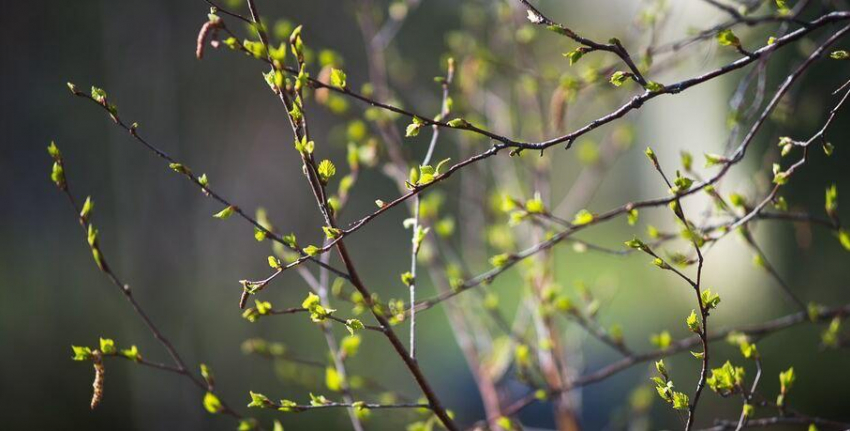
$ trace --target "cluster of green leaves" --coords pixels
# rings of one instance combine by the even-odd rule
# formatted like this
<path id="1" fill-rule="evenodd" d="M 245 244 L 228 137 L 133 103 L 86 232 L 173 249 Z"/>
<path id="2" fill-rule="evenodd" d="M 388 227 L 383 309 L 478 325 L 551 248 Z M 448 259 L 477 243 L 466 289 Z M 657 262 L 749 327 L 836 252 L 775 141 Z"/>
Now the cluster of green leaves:
<path id="1" fill-rule="evenodd" d="M 448 158 L 442 160 L 434 167 L 430 165 L 422 165 L 417 168 L 415 167 L 410 170 L 409 178 L 406 183 L 407 188 L 412 190 L 424 186 L 433 182 L 441 175 L 441 169 L 451 160 Z"/>
<path id="2" fill-rule="evenodd" d="M 730 361 L 726 361 L 722 367 L 711 370 L 711 374 L 706 380 L 706 384 L 714 391 L 723 396 L 727 396 L 743 390 L 743 384 L 745 375 L 745 371 L 743 367 L 736 367 L 732 365 Z"/>
<path id="3" fill-rule="evenodd" d="M 655 384 L 657 392 L 661 399 L 668 403 L 676 410 L 687 410 L 690 406 L 689 396 L 682 392 L 676 391 L 673 382 L 670 378 L 665 364 L 663 359 L 655 363 L 656 369 L 659 374 L 651 379 Z"/>
<path id="4" fill-rule="evenodd" d="M 137 346 L 133 345 L 125 349 L 117 348 L 114 340 L 107 338 L 100 338 L 99 346 L 95 348 L 84 346 L 72 346 L 73 355 L 72 359 L 76 361 L 88 361 L 93 359 L 95 350 L 104 356 L 116 356 L 125 358 L 134 361 L 140 361 L 142 357 L 138 350 Z"/>

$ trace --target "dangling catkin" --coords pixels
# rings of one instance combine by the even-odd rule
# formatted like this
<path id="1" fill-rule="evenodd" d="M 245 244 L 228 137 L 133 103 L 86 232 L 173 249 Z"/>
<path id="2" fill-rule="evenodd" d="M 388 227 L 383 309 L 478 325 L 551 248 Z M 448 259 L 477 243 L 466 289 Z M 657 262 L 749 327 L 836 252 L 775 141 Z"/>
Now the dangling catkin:
<path id="1" fill-rule="evenodd" d="M 91 409 L 95 409 L 99 404 L 103 397 L 103 391 L 105 368 L 102 361 L 102 355 L 100 351 L 94 350 L 92 359 L 95 372 L 95 377 L 93 383 L 93 394 L 91 402 Z"/>

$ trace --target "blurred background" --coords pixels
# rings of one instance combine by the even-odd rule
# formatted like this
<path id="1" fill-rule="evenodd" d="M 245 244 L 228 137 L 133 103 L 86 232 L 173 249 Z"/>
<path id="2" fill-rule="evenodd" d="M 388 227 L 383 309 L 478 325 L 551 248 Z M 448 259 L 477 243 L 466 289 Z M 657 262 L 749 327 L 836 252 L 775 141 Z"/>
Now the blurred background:
<path id="1" fill-rule="evenodd" d="M 190 364 L 209 363 L 226 400 L 244 412 L 249 390 L 306 402 L 310 392 L 325 393 L 323 369 L 298 369 L 302 382 L 280 379 L 294 370 L 239 350 L 244 339 L 259 337 L 283 343 L 299 357 L 326 362 L 327 348 L 319 329 L 303 315 L 283 316 L 248 323 L 236 306 L 241 280 L 267 276 L 268 243 L 256 243 L 251 226 L 235 218 L 223 222 L 209 216 L 222 209 L 115 127 L 100 109 L 69 94 L 64 83 L 104 88 L 127 122 L 137 122 L 148 140 L 209 178 L 214 189 L 250 213 L 262 205 L 280 230 L 295 232 L 304 243 L 320 242 L 319 216 L 304 181 L 284 113 L 261 76 L 262 65 L 229 51 L 208 49 L 202 62 L 194 57 L 197 33 L 210 8 L 202 1 L 32 1 L 5 4 L 0 26 L 3 62 L 0 126 L 0 405 L 3 429 L 234 429 L 234 421 L 208 414 L 201 405 L 202 393 L 179 377 L 119 361 L 108 361 L 105 398 L 98 410 L 90 411 L 92 365 L 71 361 L 71 345 L 96 345 L 99 336 L 114 338 L 121 347 L 136 344 L 147 359 L 167 361 L 167 356 L 121 296 L 96 268 L 68 204 L 49 179 L 50 160 L 44 148 L 54 139 L 64 154 L 68 179 L 78 199 L 93 195 L 102 247 L 116 273 L 134 288 L 137 298 Z M 631 200 L 665 195 L 665 189 L 644 159 L 642 150 L 650 144 L 672 173 L 682 149 L 693 152 L 701 169 L 702 152 L 723 153 L 729 134 L 729 101 L 744 70 L 677 95 L 658 98 L 627 119 L 633 122 L 634 142 L 604 178 L 586 208 L 600 212 Z M 523 28 L 498 27 L 490 18 L 506 10 L 525 16 L 514 2 L 429 0 L 412 10 L 389 47 L 391 86 L 402 104 L 419 112 L 438 112 L 439 88 L 433 81 L 459 32 L 471 27 L 523 37 L 544 75 L 578 74 L 561 54 L 575 48 L 569 41 Z M 555 252 L 558 283 L 568 287 L 584 282 L 602 301 L 600 323 L 621 323 L 627 343 L 641 351 L 650 349 L 649 335 L 668 328 L 675 338 L 687 336 L 683 320 L 692 307 L 691 293 L 679 281 L 647 265 L 644 258 L 577 253 L 565 244 Z M 780 372 L 793 364 L 798 374 L 792 406 L 810 414 L 850 422 L 850 356 L 846 350 L 819 349 L 821 327 L 804 325 L 763 340 L 758 347 L 765 358 L 764 392 L 775 396 Z M 722 192 L 761 197 L 767 189 L 779 135 L 806 139 L 818 129 L 837 99 L 830 93 L 850 77 L 847 61 L 815 64 L 760 134 L 747 159 L 722 183 Z M 755 231 L 770 260 L 802 300 L 834 305 L 850 302 L 850 260 L 831 232 L 783 223 L 762 223 Z M 724 299 L 713 320 L 715 328 L 757 322 L 795 312 L 769 276 L 752 264 L 752 252 L 732 235 L 707 255 L 706 283 Z M 350 82 L 360 85 L 368 81 L 363 39 L 354 13 L 360 2 L 257 0 L 265 18 L 303 24 L 307 46 L 339 52 Z M 476 388 L 440 307 L 420 314 L 420 362 L 439 394 L 465 426 L 483 416 Z M 399 207 L 346 241 L 368 284 L 385 299 L 406 297 L 397 276 L 409 266 L 409 234 L 401 223 L 409 214 Z M 836 182 L 843 207 L 850 189 L 849 113 L 841 112 L 830 133 L 836 154 L 827 159 L 819 149 L 783 193 L 792 208 L 823 215 L 823 189 Z M 617 35 L 630 48 L 643 45 L 629 38 L 629 28 L 646 3 L 624 0 L 558 2 L 537 2 L 550 16 L 599 41 Z M 634 388 L 648 387 L 649 363 L 574 393 L 584 429 L 625 429 Z M 348 367 L 414 399 L 420 396 L 402 364 L 381 337 L 366 333 L 360 353 Z M 672 2 L 662 40 L 676 40 L 727 18 L 699 0 Z M 346 224 L 374 210 L 374 199 L 391 200 L 399 191 L 378 169 L 363 171 L 342 219 Z M 652 76 L 658 82 L 674 82 L 737 58 L 711 41 L 681 51 L 689 59 Z M 310 125 L 322 155 L 345 165 L 346 123 L 314 106 Z M 674 227 L 667 211 L 646 212 L 637 228 L 620 220 L 589 231 L 585 238 L 615 248 L 647 224 Z M 574 328 L 568 328 L 568 342 L 588 373 L 617 359 L 617 354 Z M 769 96 L 785 72 L 814 48 L 827 33 L 819 30 L 808 40 L 783 50 L 772 58 L 765 78 Z M 342 411 L 276 415 L 288 429 L 348 429 L 347 415 Z M 547 152 L 553 163 L 553 197 L 565 196 L 583 163 L 572 153 L 555 148 Z M 279 307 L 299 305 L 308 288 L 294 272 L 284 274 L 265 294 Z M 741 402 L 706 393 L 699 416 L 737 418 Z M 419 416 L 414 412 L 380 411 L 367 422 L 369 429 L 399 429 Z M 700 365 L 687 354 L 670 359 L 679 387 L 691 389 Z M 486 288 L 499 292 L 507 313 L 521 293 L 521 278 L 508 274 Z M 669 408 L 653 396 L 649 430 L 681 426 Z M 538 403 L 520 416 L 529 427 L 552 428 L 550 406 Z M 434 158 L 455 157 L 459 133 L 446 132 Z M 761 46 L 775 26 L 738 33 L 747 46 Z M 451 208 L 458 208 L 458 178 L 440 185 Z M 719 344 L 712 364 L 740 357 L 733 348 Z M 428 132 L 405 143 L 415 155 L 424 154 Z M 571 130 L 613 106 L 574 115 Z M 376 16 L 382 20 L 391 4 L 377 1 Z M 505 154 L 497 162 L 529 169 Z M 523 137 L 524 117 L 508 130 Z M 515 55 L 497 59 L 522 70 Z M 579 146 L 591 146 L 603 136 L 590 134 Z M 435 292 L 427 278 L 421 288 L 423 298 Z M 513 85 L 510 80 L 493 80 L 485 85 Z M 817 1 L 805 17 L 819 15 Z M 486 269 L 486 260 L 472 264 L 477 271 Z M 547 100 L 551 85 L 537 88 Z M 465 143 L 485 150 L 485 141 Z M 242 36 L 249 33 L 231 20 Z M 406 324 L 397 329 L 406 340 Z"/>

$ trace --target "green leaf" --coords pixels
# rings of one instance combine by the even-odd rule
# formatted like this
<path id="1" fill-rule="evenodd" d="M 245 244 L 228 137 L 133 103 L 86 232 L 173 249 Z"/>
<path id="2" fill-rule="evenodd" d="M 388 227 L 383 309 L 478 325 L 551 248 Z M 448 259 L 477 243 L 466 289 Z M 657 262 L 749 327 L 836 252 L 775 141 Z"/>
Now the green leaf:
<path id="1" fill-rule="evenodd" d="M 238 425 L 237 431 L 252 431 L 258 428 L 258 421 L 253 418 L 241 419 Z"/>
<path id="2" fill-rule="evenodd" d="M 101 104 L 105 103 L 107 96 L 106 92 L 103 89 L 93 86 L 91 88 L 91 97 L 96 101 Z"/>
<path id="3" fill-rule="evenodd" d="M 562 54 L 569 59 L 569 65 L 572 66 L 581 59 L 586 52 L 586 49 L 580 47 L 572 51 Z"/>
<path id="4" fill-rule="evenodd" d="M 646 85 L 646 89 L 650 92 L 656 93 L 664 90 L 665 86 L 659 83 L 652 81 L 648 81 Z"/>
<path id="5" fill-rule="evenodd" d="M 690 189 L 693 183 L 692 179 L 686 177 L 682 177 L 679 171 L 676 172 L 677 176 L 674 180 L 674 186 L 671 190 L 672 193 L 677 195 L 685 192 Z"/>
<path id="6" fill-rule="evenodd" d="M 525 202 L 525 209 L 528 213 L 537 214 L 543 213 L 546 211 L 545 206 L 543 202 L 539 192 L 535 192 L 534 197 Z"/>
<path id="7" fill-rule="evenodd" d="M 352 357 L 356 355 L 359 349 L 361 343 L 361 339 L 359 335 L 350 335 L 343 338 L 340 344 L 340 350 L 344 353 L 346 357 Z M 356 320 L 355 318 L 350 320 Z"/>
<path id="8" fill-rule="evenodd" d="M 202 377 L 206 383 L 210 386 L 214 386 L 215 379 L 211 369 L 205 364 L 201 363 L 199 367 Z"/>
<path id="9" fill-rule="evenodd" d="M 444 166 L 449 163 L 451 159 L 449 158 L 445 158 L 438 163 L 435 169 L 435 175 L 439 176 L 441 173 Z"/>
<path id="10" fill-rule="evenodd" d="M 85 201 L 80 214 L 80 218 L 84 220 L 88 220 L 94 207 L 94 204 L 90 196 L 88 196 Z"/>
<path id="11" fill-rule="evenodd" d="M 213 393 L 207 391 L 203 399 L 203 406 L 208 412 L 213 414 L 220 413 L 224 408 L 219 398 Z"/>
<path id="12" fill-rule="evenodd" d="M 652 262 L 653 264 L 654 265 L 662 269 L 670 269 L 670 266 L 663 259 L 659 258 L 654 258 Z"/>
<path id="13" fill-rule="evenodd" d="M 471 126 L 471 124 L 462 118 L 456 118 L 452 120 L 451 120 L 447 123 L 450 127 L 457 128 L 465 128 Z"/>
<path id="14" fill-rule="evenodd" d="M 700 333 L 700 325 L 698 317 L 694 309 L 692 312 L 687 318 L 686 323 L 689 330 L 695 333 Z"/>
<path id="15" fill-rule="evenodd" d="M 749 359 L 758 358 L 759 356 L 758 351 L 756 345 L 745 340 L 743 340 L 739 346 L 741 352 L 745 359 Z"/>
<path id="16" fill-rule="evenodd" d="M 789 174 L 786 172 L 778 171 L 774 173 L 773 183 L 778 185 L 782 185 L 786 184 L 789 178 Z"/>
<path id="17" fill-rule="evenodd" d="M 423 119 L 413 116 L 412 123 L 407 126 L 406 131 L 406 137 L 414 137 L 418 135 L 420 129 L 425 125 L 425 121 Z"/>
<path id="18" fill-rule="evenodd" d="M 666 378 L 669 375 L 664 362 L 663 359 L 661 359 L 655 362 L 656 371 L 657 370 L 658 372 L 660 374 Z"/>
<path id="19" fill-rule="evenodd" d="M 57 161 L 53 165 L 50 177 L 51 179 L 59 188 L 64 189 L 66 184 L 65 180 L 64 169 L 61 163 Z"/>
<path id="20" fill-rule="evenodd" d="M 351 335 L 355 335 L 356 331 L 364 329 L 364 324 L 358 319 L 347 319 L 345 325 Z"/>
<path id="21" fill-rule="evenodd" d="M 337 310 L 324 308 L 320 303 L 320 298 L 316 295 L 310 292 L 307 297 L 302 303 L 302 307 L 307 309 L 310 313 L 311 320 L 316 323 L 324 321 L 329 316 Z"/>
<path id="22" fill-rule="evenodd" d="M 308 309 L 315 306 L 320 304 L 320 298 L 316 295 L 314 293 L 310 292 L 307 297 L 302 303 L 302 307 Z"/>
<path id="23" fill-rule="evenodd" d="M 334 164 L 326 159 L 321 161 L 319 165 L 317 170 L 319 175 L 319 178 L 322 184 L 327 184 L 330 179 L 334 176 L 336 172 L 336 168 Z"/>
<path id="24" fill-rule="evenodd" d="M 76 361 L 83 361 L 90 360 L 93 355 L 92 351 L 89 347 L 81 346 L 73 346 L 72 344 L 72 348 L 74 355 L 72 359 Z"/>
<path id="25" fill-rule="evenodd" d="M 831 59 L 840 60 L 847 60 L 850 56 L 850 52 L 849 52 L 845 50 L 838 50 L 831 53 L 830 52 L 830 57 Z"/>
<path id="26" fill-rule="evenodd" d="M 836 218 L 836 212 L 838 207 L 837 196 L 837 185 L 833 184 L 826 189 L 825 198 L 825 209 L 827 214 L 832 218 Z"/>
<path id="27" fill-rule="evenodd" d="M 787 370 L 779 373 L 779 377 L 780 385 L 780 391 L 785 394 L 793 385 L 796 379 L 796 377 L 793 366 Z"/>
<path id="28" fill-rule="evenodd" d="M 141 360 L 141 356 L 136 345 L 132 345 L 129 349 L 124 349 L 120 350 L 119 355 L 129 359 L 137 362 Z"/>
<path id="29" fill-rule="evenodd" d="M 285 61 L 287 53 L 287 46 L 285 42 L 281 42 L 277 48 L 273 46 L 269 46 L 269 55 L 272 59 L 274 61 L 281 63 Z"/>
<path id="30" fill-rule="evenodd" d="M 627 223 L 631 226 L 633 226 L 637 224 L 639 216 L 639 211 L 636 209 L 631 209 L 627 214 Z"/>
<path id="31" fill-rule="evenodd" d="M 741 367 L 735 367 L 727 360 L 721 368 L 711 369 L 711 375 L 706 380 L 707 385 L 714 391 L 722 395 L 727 395 L 733 393 L 739 385 L 743 383 L 744 373 L 744 369 Z"/>
<path id="32" fill-rule="evenodd" d="M 681 151 L 680 156 L 682 165 L 684 170 L 689 172 L 692 168 L 693 161 L 693 157 L 691 153 L 686 151 Z"/>
<path id="33" fill-rule="evenodd" d="M 489 261 L 491 265 L 497 268 L 501 268 L 505 266 L 509 263 L 511 259 L 510 255 L 506 253 L 495 255 L 490 258 Z"/>
<path id="34" fill-rule="evenodd" d="M 522 344 L 518 344 L 515 349 L 514 356 L 517 364 L 521 367 L 528 367 L 531 363 L 531 355 L 529 346 Z"/>
<path id="35" fill-rule="evenodd" d="M 654 166 L 658 166 L 658 161 L 656 156 L 654 152 L 651 148 L 652 147 L 647 147 L 644 153 L 645 153 L 646 157 L 651 161 Z"/>
<path id="36" fill-rule="evenodd" d="M 303 155 L 307 155 L 312 154 L 315 148 L 315 144 L 314 141 L 307 141 L 307 137 L 305 136 L 300 140 L 295 140 L 295 146 L 296 150 Z"/>
<path id="37" fill-rule="evenodd" d="M 332 240 L 338 238 L 342 235 L 342 230 L 328 226 L 323 226 L 322 228 L 325 235 L 328 240 Z"/>
<path id="38" fill-rule="evenodd" d="M 621 86 L 629 80 L 633 75 L 629 72 L 619 71 L 615 71 L 611 76 L 609 80 L 611 84 L 617 87 Z"/>
<path id="39" fill-rule="evenodd" d="M 840 229 L 838 233 L 839 242 L 846 250 L 850 251 L 850 233 L 844 229 Z"/>
<path id="40" fill-rule="evenodd" d="M 328 366 L 330 367 L 326 367 L 325 376 L 325 381 L 326 387 L 330 390 L 334 392 L 338 392 L 342 390 L 343 385 L 344 381 L 340 375 L 335 368 Z"/>
<path id="41" fill-rule="evenodd" d="M 278 259 L 274 256 L 268 256 L 268 263 L 270 267 L 274 269 L 278 269 L 281 268 L 281 263 L 279 259 Z"/>
<path id="42" fill-rule="evenodd" d="M 321 250 L 320 248 L 313 245 L 309 245 L 303 249 L 304 253 L 308 255 L 309 256 L 314 256 L 320 252 Z"/>
<path id="43" fill-rule="evenodd" d="M 411 286 L 414 282 L 414 275 L 409 271 L 406 272 L 402 274 L 401 275 L 401 281 L 407 286 Z"/>
<path id="44" fill-rule="evenodd" d="M 207 188 L 209 183 L 208 179 L 206 174 L 205 173 L 198 177 L 198 182 L 202 187 Z"/>
<path id="45" fill-rule="evenodd" d="M 339 69 L 333 68 L 331 70 L 331 85 L 338 88 L 342 89 L 346 87 L 346 76 L 345 72 Z"/>
<path id="46" fill-rule="evenodd" d="M 729 195 L 729 200 L 732 205 L 739 208 L 745 208 L 747 204 L 746 199 L 745 197 L 737 193 L 733 193 Z"/>
<path id="47" fill-rule="evenodd" d="M 581 209 L 573 218 L 572 224 L 578 226 L 585 225 L 591 223 L 595 220 L 595 216 L 592 213 L 585 209 Z"/>
<path id="48" fill-rule="evenodd" d="M 727 163 L 728 159 L 723 156 L 715 154 L 706 153 L 704 154 L 705 160 L 705 167 L 707 168 L 715 166 L 723 163 Z"/>
<path id="49" fill-rule="evenodd" d="M 256 393 L 252 391 L 249 392 L 251 398 L 251 402 L 246 406 L 252 408 L 268 408 L 273 406 L 274 404 L 269 398 L 264 395 L 260 393 Z"/>
<path id="50" fill-rule="evenodd" d="M 640 250 L 645 251 L 649 250 L 649 247 L 638 238 L 634 237 L 633 239 L 629 240 L 624 243 L 627 247 Z"/>
<path id="51" fill-rule="evenodd" d="M 248 54 L 253 56 L 258 59 L 263 59 L 267 57 L 265 45 L 260 41 L 252 41 L 247 39 L 242 42 L 242 46 L 247 50 Z"/>
<path id="52" fill-rule="evenodd" d="M 681 392 L 674 392 L 672 400 L 673 408 L 677 410 L 688 410 L 690 406 L 689 403 L 689 399 L 688 395 Z"/>
<path id="53" fill-rule="evenodd" d="M 502 429 L 503 429 L 507 431 L 514 431 L 517 429 L 513 424 L 510 418 L 509 418 L 505 416 L 500 416 L 496 421 L 496 425 Z"/>
<path id="54" fill-rule="evenodd" d="M 700 294 L 703 305 L 709 309 L 715 309 L 720 302 L 720 295 L 713 293 L 708 289 L 706 289 L 702 291 L 701 290 Z"/>
<path id="55" fill-rule="evenodd" d="M 49 154 L 54 160 L 55 161 L 59 161 L 63 158 L 60 151 L 56 145 L 52 140 L 50 144 L 47 148 Z"/>
<path id="56" fill-rule="evenodd" d="M 117 351 L 114 340 L 101 338 L 99 339 L 100 350 L 103 354 L 108 355 L 115 354 Z"/>
<path id="57" fill-rule="evenodd" d="M 329 404 L 332 402 L 324 396 L 322 395 L 315 395 L 311 393 L 310 396 L 311 399 L 310 404 L 314 406 L 320 406 L 324 405 Z"/>
<path id="58" fill-rule="evenodd" d="M 214 218 L 216 218 L 224 220 L 228 219 L 235 211 L 236 207 L 232 205 L 225 208 L 219 212 L 213 215 Z"/>
<path id="59" fill-rule="evenodd" d="M 721 31 L 717 34 L 716 38 L 719 44 L 723 46 L 729 46 L 740 47 L 741 45 L 740 41 L 731 29 L 726 29 Z"/>
<path id="60" fill-rule="evenodd" d="M 658 334 L 653 334 L 650 338 L 650 342 L 654 345 L 660 349 L 665 350 L 671 345 L 672 341 L 672 337 L 669 331 L 665 330 Z"/>
<path id="61" fill-rule="evenodd" d="M 284 243 L 288 246 L 293 248 L 297 248 L 297 239 L 294 233 L 290 233 L 290 234 L 285 235 L 281 238 Z"/>
<path id="62" fill-rule="evenodd" d="M 267 315 L 272 309 L 272 305 L 270 302 L 266 301 L 255 300 L 256 309 L 258 314 L 261 315 Z"/>
<path id="63" fill-rule="evenodd" d="M 88 225 L 87 234 L 87 241 L 90 246 L 91 247 L 95 247 L 97 243 L 98 236 L 98 232 L 100 232 L 91 224 Z"/>
<path id="64" fill-rule="evenodd" d="M 290 400 L 283 399 L 279 402 L 280 406 L 278 409 L 279 411 L 286 412 L 294 411 L 294 409 L 297 405 L 298 404 Z M 282 430 L 282 425 L 281 428 Z"/>
<path id="65" fill-rule="evenodd" d="M 434 227 L 436 232 L 440 237 L 447 238 L 451 237 L 455 231 L 455 219 L 447 217 L 440 220 L 436 223 Z"/>

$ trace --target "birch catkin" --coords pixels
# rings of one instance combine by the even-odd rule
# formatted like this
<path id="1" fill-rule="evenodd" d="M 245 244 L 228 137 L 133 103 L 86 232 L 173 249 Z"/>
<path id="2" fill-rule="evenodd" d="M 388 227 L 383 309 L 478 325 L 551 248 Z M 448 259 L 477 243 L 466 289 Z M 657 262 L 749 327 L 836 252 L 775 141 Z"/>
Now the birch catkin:
<path id="1" fill-rule="evenodd" d="M 102 360 L 102 355 L 99 350 L 95 350 L 92 357 L 93 365 L 95 371 L 95 375 L 93 383 L 93 393 L 91 403 L 91 409 L 95 409 L 100 403 L 103 397 L 103 390 L 105 370 Z"/>

